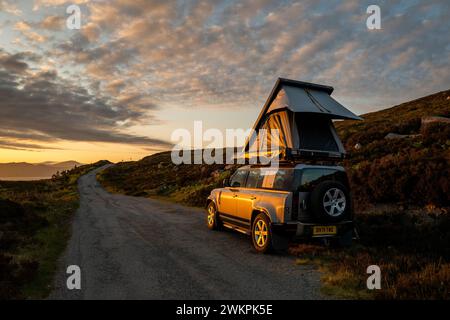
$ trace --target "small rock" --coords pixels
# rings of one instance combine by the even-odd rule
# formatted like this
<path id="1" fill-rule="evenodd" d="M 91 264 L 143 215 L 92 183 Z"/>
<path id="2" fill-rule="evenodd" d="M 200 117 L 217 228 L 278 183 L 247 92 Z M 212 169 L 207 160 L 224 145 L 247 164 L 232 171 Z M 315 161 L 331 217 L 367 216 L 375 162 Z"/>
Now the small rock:
<path id="1" fill-rule="evenodd" d="M 450 118 L 439 116 L 424 116 L 426 117 L 422 117 L 421 122 L 422 125 L 426 125 L 430 123 L 445 123 L 450 124 Z"/>
<path id="2" fill-rule="evenodd" d="M 386 139 L 402 139 L 408 137 L 408 135 L 404 135 L 395 133 L 389 133 L 383 138 Z"/>

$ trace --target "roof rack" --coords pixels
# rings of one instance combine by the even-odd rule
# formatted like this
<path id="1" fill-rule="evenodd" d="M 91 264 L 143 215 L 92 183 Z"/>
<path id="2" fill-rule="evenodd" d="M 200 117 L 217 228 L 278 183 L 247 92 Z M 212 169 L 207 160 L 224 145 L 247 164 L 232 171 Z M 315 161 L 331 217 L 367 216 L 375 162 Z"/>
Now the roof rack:
<path id="1" fill-rule="evenodd" d="M 319 150 L 299 149 L 295 149 L 287 148 L 285 153 L 286 159 L 295 160 L 306 158 L 322 159 L 331 160 L 341 160 L 345 158 L 345 153 L 340 152 L 328 151 Z"/>

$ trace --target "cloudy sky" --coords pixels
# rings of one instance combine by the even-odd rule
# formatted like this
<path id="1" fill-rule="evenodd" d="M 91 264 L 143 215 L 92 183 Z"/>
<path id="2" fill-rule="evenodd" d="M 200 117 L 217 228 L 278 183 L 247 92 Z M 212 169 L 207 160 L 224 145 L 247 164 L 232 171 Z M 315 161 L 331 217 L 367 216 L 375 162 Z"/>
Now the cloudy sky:
<path id="1" fill-rule="evenodd" d="M 203 120 L 203 128 L 250 128 L 278 76 L 330 85 L 335 88 L 334 97 L 358 115 L 450 88 L 450 1 L 282 1 L 260 0 L 243 1 L 189 0 L 181 1 L 119 0 L 115 1 L 57 0 L 14 1 L 0 0 L 0 162 L 18 161 L 75 160 L 86 162 L 107 158 L 113 161 L 137 159 L 156 151 L 169 149 L 171 133 L 178 128 L 193 129 L 193 120 Z M 371 3 L 381 7 L 381 30 L 368 30 L 366 26 L 367 8 Z M 75 3 L 81 8 L 81 30 L 71 30 L 66 27 L 67 7 Z"/>

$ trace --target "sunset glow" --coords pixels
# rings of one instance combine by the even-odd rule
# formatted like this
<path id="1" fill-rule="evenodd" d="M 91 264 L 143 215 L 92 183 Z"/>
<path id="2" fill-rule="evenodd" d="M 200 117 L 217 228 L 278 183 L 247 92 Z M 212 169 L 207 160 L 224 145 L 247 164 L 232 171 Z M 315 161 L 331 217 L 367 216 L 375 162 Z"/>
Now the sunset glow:
<path id="1" fill-rule="evenodd" d="M 202 120 L 205 126 L 218 129 L 251 127 L 273 84 L 279 76 L 329 85 L 335 88 L 334 97 L 358 115 L 449 88 L 450 76 L 448 65 L 450 52 L 448 37 L 450 5 L 446 2 L 400 1 L 393 5 L 382 7 L 382 30 L 368 30 L 366 25 L 368 1 L 149 1 L 145 0 L 85 1 L 46 0 L 26 1 L 0 0 L 0 162 L 25 161 L 30 162 L 74 160 L 84 163 L 105 159 L 113 161 L 136 160 L 161 150 L 169 150 L 173 143 L 170 139 L 171 132 L 178 128 L 191 128 L 194 120 Z M 81 30 L 71 30 L 66 27 L 67 7 L 75 3 L 81 8 Z"/>

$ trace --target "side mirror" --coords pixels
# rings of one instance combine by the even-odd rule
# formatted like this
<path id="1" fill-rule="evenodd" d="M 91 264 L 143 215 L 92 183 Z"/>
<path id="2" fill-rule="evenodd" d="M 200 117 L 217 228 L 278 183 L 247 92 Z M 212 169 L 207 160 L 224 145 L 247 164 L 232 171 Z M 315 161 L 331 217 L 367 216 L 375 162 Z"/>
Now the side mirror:
<path id="1" fill-rule="evenodd" d="M 227 178 L 223 180 L 223 187 L 229 187 L 230 186 L 229 182 L 230 183 L 228 178 Z"/>

